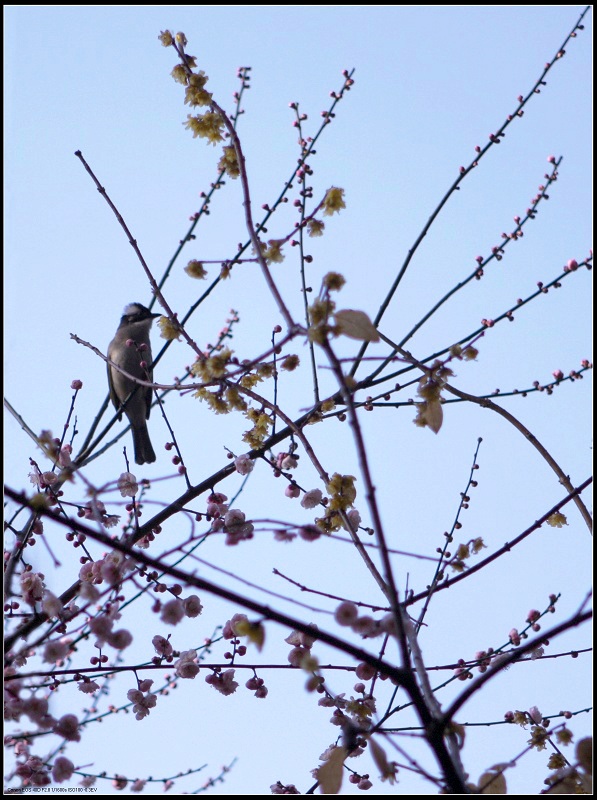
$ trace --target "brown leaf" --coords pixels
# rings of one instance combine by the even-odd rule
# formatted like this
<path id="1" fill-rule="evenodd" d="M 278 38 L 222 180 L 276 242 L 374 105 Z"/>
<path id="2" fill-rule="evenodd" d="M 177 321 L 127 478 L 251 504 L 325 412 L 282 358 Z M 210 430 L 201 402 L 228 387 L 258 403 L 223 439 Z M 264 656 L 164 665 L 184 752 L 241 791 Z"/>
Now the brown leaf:
<path id="1" fill-rule="evenodd" d="M 380 340 L 378 332 L 366 313 L 361 311 L 347 309 L 335 312 L 335 321 L 341 333 L 349 337 L 360 341 L 375 342 Z"/>

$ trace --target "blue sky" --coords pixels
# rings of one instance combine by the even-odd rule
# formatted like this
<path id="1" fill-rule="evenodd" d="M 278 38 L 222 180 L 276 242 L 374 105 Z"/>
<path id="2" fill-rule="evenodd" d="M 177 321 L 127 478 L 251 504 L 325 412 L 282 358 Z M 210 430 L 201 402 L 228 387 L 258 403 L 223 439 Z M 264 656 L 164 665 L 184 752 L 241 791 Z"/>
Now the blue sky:
<path id="1" fill-rule="evenodd" d="M 80 149 L 124 217 L 155 275 L 161 275 L 215 174 L 220 153 L 184 130 L 183 88 L 170 77 L 175 55 L 157 42 L 160 30 L 183 31 L 217 101 L 231 111 L 238 66 L 253 67 L 240 125 L 254 208 L 275 201 L 299 157 L 290 102 L 298 101 L 313 134 L 345 69 L 355 69 L 355 87 L 344 97 L 313 158 L 315 196 L 333 185 L 345 188 L 347 209 L 327 221 L 325 237 L 312 241 L 314 290 L 330 269 L 346 275 L 341 305 L 374 314 L 419 232 L 455 178 L 531 87 L 579 17 L 583 6 L 157 6 L 5 6 L 5 395 L 33 430 L 61 430 L 70 400 L 72 379 L 84 380 L 76 413 L 84 433 L 105 395 L 105 368 L 98 358 L 69 339 L 72 332 L 105 351 L 125 304 L 150 301 L 149 286 L 122 231 L 73 152 Z M 503 259 L 449 302 L 408 344 L 419 358 L 462 337 L 556 276 L 569 259 L 584 260 L 591 246 L 592 166 L 592 17 L 588 14 L 582 31 L 548 76 L 547 84 L 451 199 L 419 249 L 380 330 L 398 339 L 443 295 L 466 276 L 527 208 L 549 166 L 548 155 L 564 156 L 559 177 L 535 220 Z M 468 534 L 482 534 L 494 549 L 513 537 L 563 497 L 557 479 L 519 435 L 485 410 L 448 406 L 440 435 L 413 427 L 410 410 L 376 411 L 362 418 L 368 444 L 386 443 L 374 464 L 378 495 L 393 546 L 432 554 L 453 518 L 479 436 L 482 483 L 467 520 Z M 266 702 L 245 693 L 224 699 L 201 682 L 180 687 L 140 724 L 127 716 L 97 726 L 75 752 L 74 761 L 132 775 L 173 774 L 205 761 L 211 776 L 238 755 L 236 767 L 214 794 L 265 793 L 277 779 L 309 788 L 309 772 L 337 732 L 303 689 L 304 677 L 272 673 Z M 497 643 L 551 592 L 563 592 L 557 622 L 578 607 L 590 585 L 590 538 L 573 510 L 565 532 L 549 529 L 521 549 L 520 558 L 497 563 L 484 582 L 436 607 L 421 645 L 429 664 L 444 663 Z M 456 385 L 470 392 L 522 389 L 578 367 L 588 353 L 591 315 L 590 276 L 584 269 L 483 338 L 478 362 L 458 364 Z M 328 543 L 281 547 L 266 534 L 240 548 L 216 548 L 203 556 L 215 565 L 284 594 L 288 588 L 270 577 L 273 566 L 318 589 L 345 596 L 347 573 L 359 599 L 380 602 L 362 566 Z M 590 377 L 560 386 L 554 394 L 502 401 L 553 453 L 577 484 L 591 469 Z M 539 705 L 544 714 L 585 707 L 589 666 L 586 657 L 512 669 L 495 690 L 466 707 L 464 721 L 500 720 L 505 710 Z M 279 317 L 252 264 L 219 288 L 191 322 L 190 332 L 201 347 L 215 340 L 231 307 L 242 317 L 233 346 L 241 359 L 264 351 Z M 194 481 L 226 463 L 224 446 L 240 452 L 244 421 L 212 417 L 205 407 L 188 398 L 168 401 L 171 420 L 188 438 L 188 460 Z M 239 187 L 231 182 L 217 197 L 186 258 L 227 259 L 246 238 Z M 471 734 L 463 755 L 472 775 L 523 750 L 528 736 L 502 727 Z M 266 473 L 252 476 L 260 490 L 242 497 L 250 516 L 302 520 L 305 514 Z M 5 418 L 6 483 L 23 489 L 35 450 L 11 417 Z M 332 471 L 359 471 L 347 432 L 312 435 Z M 546 771 L 544 754 L 533 753 L 511 773 L 514 791 L 537 792 Z M 182 271 L 183 259 L 168 286 L 168 302 L 183 314 L 198 290 Z M 297 269 L 290 254 L 274 275 L 294 311 L 302 308 Z M 88 468 L 88 479 L 99 484 L 122 472 L 121 446 Z M 281 386 L 283 402 L 295 414 L 311 400 L 300 375 Z M 167 384 L 192 357 L 179 345 L 171 347 L 156 378 Z M 420 562 L 395 564 L 402 585 L 424 586 L 429 578 Z M 268 227 L 272 237 L 285 235 L 295 221 L 290 202 Z M 156 413 L 150 422 L 156 453 L 168 436 Z M 403 772 L 399 792 L 425 793 L 426 786 Z M 272 626 L 270 659 L 283 659 L 282 632 Z M 214 602 L 208 619 L 215 625 L 237 610 Z M 154 479 L 172 473 L 161 457 L 141 474 Z M 181 492 L 179 481 L 162 483 L 166 500 Z M 572 633 L 554 645 L 559 650 L 580 645 Z M 571 727 L 582 735 L 589 723 L 579 716 Z M 338 680 L 337 691 L 350 691 L 352 684 Z M 212 632 L 192 630 L 199 641 Z M 305 464 L 306 484 L 316 480 Z"/>

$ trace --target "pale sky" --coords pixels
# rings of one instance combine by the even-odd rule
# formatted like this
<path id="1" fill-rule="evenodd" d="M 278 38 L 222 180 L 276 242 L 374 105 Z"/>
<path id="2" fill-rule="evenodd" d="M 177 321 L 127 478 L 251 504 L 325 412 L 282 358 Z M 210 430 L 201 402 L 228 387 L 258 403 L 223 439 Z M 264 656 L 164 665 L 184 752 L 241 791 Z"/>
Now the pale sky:
<path id="1" fill-rule="evenodd" d="M 69 337 L 72 332 L 105 352 L 126 303 L 151 301 L 148 282 L 120 227 L 73 152 L 80 150 L 122 214 L 151 269 L 159 279 L 212 181 L 221 152 L 185 131 L 184 91 L 170 76 L 176 56 L 157 41 L 160 30 L 183 31 L 218 103 L 231 112 L 238 66 L 253 67 L 239 125 L 256 216 L 277 198 L 299 158 L 291 101 L 308 115 L 305 131 L 314 134 L 345 69 L 355 69 L 355 85 L 340 104 L 312 159 L 314 196 L 334 185 L 344 188 L 347 209 L 327 220 L 325 237 L 308 241 L 314 259 L 309 279 L 316 293 L 322 275 L 333 269 L 348 279 L 340 303 L 373 316 L 421 229 L 458 175 L 531 88 L 581 14 L 584 6 L 151 6 L 5 6 L 5 396 L 32 429 L 61 433 L 76 377 L 84 382 L 76 410 L 82 440 L 107 391 L 104 363 Z M 591 14 L 524 112 L 451 198 L 421 245 L 379 329 L 397 341 L 453 286 L 465 279 L 529 206 L 554 156 L 563 158 L 558 179 L 521 240 L 441 309 L 408 344 L 420 359 L 466 335 L 556 277 L 570 258 L 582 262 L 590 253 L 592 220 L 592 19 Z M 134 777 L 171 776 L 207 763 L 202 774 L 176 782 L 175 792 L 192 792 L 236 758 L 236 766 L 212 794 L 266 794 L 277 779 L 307 791 L 319 757 L 339 733 L 304 688 L 305 676 L 264 670 L 269 696 L 259 701 L 242 685 L 232 697 L 219 696 L 203 679 L 184 681 L 141 722 L 125 714 L 91 726 L 67 755 L 78 765 Z M 433 556 L 454 518 L 480 436 L 479 487 L 467 515 L 463 537 L 483 536 L 489 553 L 519 534 L 565 495 L 554 474 L 518 432 L 486 410 L 448 405 L 439 435 L 414 427 L 411 409 L 379 409 L 362 415 L 366 443 L 379 449 L 372 465 L 384 522 L 393 547 Z M 591 584 L 590 536 L 570 504 L 568 528 L 542 530 L 479 579 L 437 598 L 420 641 L 428 665 L 445 664 L 503 644 L 531 608 L 544 609 L 549 593 L 562 593 L 553 625 L 578 609 Z M 590 359 L 590 274 L 581 270 L 483 337 L 477 362 L 457 363 L 455 385 L 470 393 L 523 390 Z M 266 532 L 235 548 L 206 545 L 199 555 L 218 568 L 329 613 L 335 604 L 271 577 L 275 568 L 316 590 L 371 603 L 382 602 L 364 567 L 332 542 L 279 544 Z M 459 722 L 494 723 L 510 710 L 539 706 L 544 715 L 588 707 L 589 655 L 516 666 L 461 711 Z M 502 401 L 554 455 L 576 486 L 591 473 L 591 374 L 553 392 Z M 279 316 L 254 265 L 246 265 L 212 295 L 188 325 L 200 347 L 214 343 L 232 307 L 242 319 L 231 345 L 242 360 L 266 350 Z M 203 289 L 181 270 L 189 259 L 230 258 L 246 237 L 239 183 L 227 182 L 166 285 L 168 301 L 182 315 Z M 243 453 L 244 420 L 212 416 L 196 399 L 170 397 L 167 406 L 173 425 L 186 444 L 191 481 L 196 482 L 227 463 L 225 448 Z M 471 729 L 462 756 L 472 776 L 525 750 L 529 731 L 497 726 Z M 309 516 L 265 470 L 256 469 L 238 502 L 248 517 L 308 522 Z M 42 456 L 9 415 L 5 417 L 5 483 L 28 490 L 29 458 Z M 180 650 L 196 646 L 240 609 L 205 596 L 205 615 L 172 631 Z M 359 473 L 347 425 L 312 434 L 330 472 Z M 547 754 L 532 752 L 508 776 L 510 792 L 537 793 L 547 772 Z M 280 386 L 282 406 L 296 416 L 311 402 L 307 349 L 295 343 L 306 370 Z M 154 480 L 174 473 L 163 446 L 169 435 L 155 410 L 149 423 L 158 461 L 136 473 Z M 302 308 L 297 262 L 291 251 L 273 273 L 295 314 Z M 127 435 L 107 456 L 90 464 L 85 476 L 98 485 L 119 476 Z M 148 607 L 139 610 L 139 635 L 125 660 L 151 659 L 150 637 L 161 631 Z M 352 766 L 375 777 L 374 793 L 426 793 L 434 788 L 402 770 L 398 788 L 379 783 L 371 760 Z M 427 562 L 395 559 L 400 586 L 422 590 L 433 575 Z M 174 344 L 156 371 L 156 380 L 169 384 L 193 358 L 183 344 Z M 287 631 L 271 624 L 265 651 L 250 663 L 284 663 Z M 199 574 L 273 605 L 279 602 L 205 566 Z M 280 600 L 282 610 L 336 630 L 332 617 Z M 588 646 L 589 632 L 582 629 L 554 641 L 550 653 Z M 290 203 L 267 227 L 272 238 L 285 235 L 295 221 Z M 150 501 L 171 500 L 184 490 L 179 478 L 156 484 Z M 134 679 L 129 675 L 98 706 L 124 704 Z M 578 739 L 591 729 L 587 714 L 569 722 Z M 353 678 L 332 676 L 334 691 L 352 694 Z M 57 595 L 73 581 L 70 574 L 48 579 Z M 55 546 L 65 562 L 73 557 L 60 536 Z M 438 699 L 446 703 L 462 686 L 452 684 Z M 316 486 L 304 455 L 303 483 Z M 433 770 L 429 755 L 414 747 L 415 756 Z M 220 489 L 232 496 L 241 483 L 232 481 Z M 64 692 L 56 707 L 80 701 Z M 176 524 L 164 532 L 175 547 Z M 50 569 L 39 545 L 39 569 Z M 360 791 L 345 780 L 343 794 Z M 358 510 L 369 525 L 363 496 Z M 320 647 L 321 663 L 334 656 Z"/>

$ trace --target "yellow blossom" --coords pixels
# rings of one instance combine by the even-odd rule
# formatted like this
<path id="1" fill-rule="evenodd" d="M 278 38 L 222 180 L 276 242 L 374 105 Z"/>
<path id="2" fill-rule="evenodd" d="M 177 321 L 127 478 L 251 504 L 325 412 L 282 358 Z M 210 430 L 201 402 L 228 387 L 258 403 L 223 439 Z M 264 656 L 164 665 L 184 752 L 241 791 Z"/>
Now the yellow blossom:
<path id="1" fill-rule="evenodd" d="M 317 237 L 322 236 L 325 226 L 324 222 L 316 219 L 311 219 L 307 224 L 308 235 L 311 237 Z"/>
<path id="2" fill-rule="evenodd" d="M 181 64 L 177 64 L 172 70 L 171 74 L 174 80 L 186 86 L 188 79 L 188 74 L 186 68 Z"/>
<path id="3" fill-rule="evenodd" d="M 339 291 L 343 287 L 346 282 L 344 276 L 339 273 L 333 272 L 328 272 L 324 277 L 322 281 L 323 286 L 329 291 Z"/>
<path id="4" fill-rule="evenodd" d="M 294 354 L 290 354 L 282 361 L 281 368 L 287 371 L 293 371 L 299 366 L 300 362 L 298 355 Z"/>
<path id="5" fill-rule="evenodd" d="M 236 179 L 240 174 L 240 169 L 235 148 L 231 145 L 229 146 L 224 146 L 223 150 L 223 154 L 218 164 L 218 170 L 223 171 L 231 178 Z"/>
<path id="6" fill-rule="evenodd" d="M 462 354 L 465 360 L 475 360 L 479 352 L 476 348 L 472 346 L 468 346 L 463 352 Z"/>
<path id="7" fill-rule="evenodd" d="M 470 556 L 470 550 L 468 544 L 461 544 L 458 548 L 456 554 L 456 558 L 460 560 L 467 560 Z"/>
<path id="8" fill-rule="evenodd" d="M 190 260 L 184 270 L 190 277 L 198 279 L 203 279 L 207 276 L 207 272 L 201 262 L 197 260 Z"/>
<path id="9" fill-rule="evenodd" d="M 332 399 L 328 399 L 328 400 L 323 401 L 321 405 L 321 410 L 326 413 L 334 410 L 336 404 L 335 403 Z"/>
<path id="10" fill-rule="evenodd" d="M 158 319 L 157 324 L 160 329 L 161 337 L 169 341 L 174 340 L 180 340 L 180 329 L 177 323 L 174 322 L 165 316 L 162 316 Z"/>
<path id="11" fill-rule="evenodd" d="M 566 758 L 560 753 L 552 753 L 549 758 L 547 766 L 551 770 L 556 770 L 561 769 L 565 767 L 567 763 Z"/>
<path id="12" fill-rule="evenodd" d="M 356 490 L 354 486 L 355 477 L 350 475 L 341 475 L 335 472 L 326 487 L 326 490 L 331 498 L 329 505 L 330 510 L 334 511 L 345 510 L 352 506 L 356 498 Z"/>
<path id="13" fill-rule="evenodd" d="M 240 381 L 241 386 L 246 389 L 251 389 L 264 379 L 263 377 L 255 373 L 250 373 L 243 376 Z"/>
<path id="14" fill-rule="evenodd" d="M 163 46 L 167 47 L 173 45 L 173 39 L 172 35 L 170 31 L 166 30 L 161 32 L 158 38 Z"/>
<path id="15" fill-rule="evenodd" d="M 533 726 L 531 730 L 531 739 L 527 740 L 531 748 L 535 748 L 540 751 L 546 748 L 546 743 L 549 737 L 548 731 L 542 726 Z"/>
<path id="16" fill-rule="evenodd" d="M 560 528 L 564 525 L 568 525 L 566 516 L 560 512 L 555 512 L 550 515 L 546 521 L 551 527 L 555 527 Z"/>
<path id="17" fill-rule="evenodd" d="M 328 300 L 316 300 L 309 308 L 309 314 L 311 323 L 313 326 L 317 326 L 323 323 L 327 322 L 329 316 L 335 309 L 335 302 Z"/>
<path id="18" fill-rule="evenodd" d="M 556 732 L 556 741 L 560 744 L 566 745 L 570 744 L 573 738 L 573 734 L 568 728 L 564 727 Z"/>
<path id="19" fill-rule="evenodd" d="M 211 392 L 204 388 L 199 388 L 194 394 L 195 397 L 206 402 L 211 409 L 216 413 L 221 414 L 229 413 L 232 409 L 221 396 L 218 392 Z"/>
<path id="20" fill-rule="evenodd" d="M 197 88 L 190 84 L 186 88 L 184 103 L 194 107 L 201 106 L 209 106 L 212 101 L 212 93 L 209 92 L 202 88 Z"/>
<path id="21" fill-rule="evenodd" d="M 331 187 L 326 194 L 322 206 L 324 215 L 331 215 L 335 212 L 338 212 L 346 207 L 344 200 L 343 201 L 344 190 L 336 187 Z"/>
<path id="22" fill-rule="evenodd" d="M 281 249 L 284 240 L 269 240 L 268 243 L 269 247 L 264 250 L 262 254 L 268 264 L 271 263 L 280 263 L 285 259 Z"/>
<path id="23" fill-rule="evenodd" d="M 218 141 L 223 141 L 224 137 L 222 129 L 224 124 L 220 115 L 215 112 L 206 112 L 205 114 L 194 116 L 188 115 L 185 127 L 191 130 L 194 138 L 198 136 L 207 139 L 210 143 L 215 145 Z"/>
<path id="24" fill-rule="evenodd" d="M 237 388 L 233 387 L 228 387 L 225 392 L 225 396 L 228 403 L 231 408 L 242 411 L 246 411 L 248 406 L 245 400 L 239 392 Z"/>
<path id="25" fill-rule="evenodd" d="M 260 377 L 265 378 L 271 377 L 274 373 L 274 367 L 273 363 L 269 362 L 262 362 L 256 367 L 256 372 Z"/>

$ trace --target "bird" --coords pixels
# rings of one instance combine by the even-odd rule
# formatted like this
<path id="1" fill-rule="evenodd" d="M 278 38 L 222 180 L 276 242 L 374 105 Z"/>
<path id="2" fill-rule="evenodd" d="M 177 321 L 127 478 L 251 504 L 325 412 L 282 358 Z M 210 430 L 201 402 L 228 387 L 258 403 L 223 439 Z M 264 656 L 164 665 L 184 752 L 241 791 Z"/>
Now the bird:
<path id="1" fill-rule="evenodd" d="M 108 357 L 112 363 L 118 366 L 130 375 L 145 381 L 153 381 L 152 358 L 150 340 L 150 331 L 153 319 L 161 315 L 150 312 L 144 305 L 135 302 L 128 304 L 125 308 L 115 335 L 108 348 Z M 148 432 L 147 423 L 150 413 L 152 388 L 140 385 L 108 363 L 107 371 L 111 399 L 118 412 L 118 419 L 121 420 L 123 410 L 130 423 L 135 455 L 135 462 L 140 465 L 155 462 L 156 458 Z M 141 366 L 143 361 L 147 366 Z"/>

